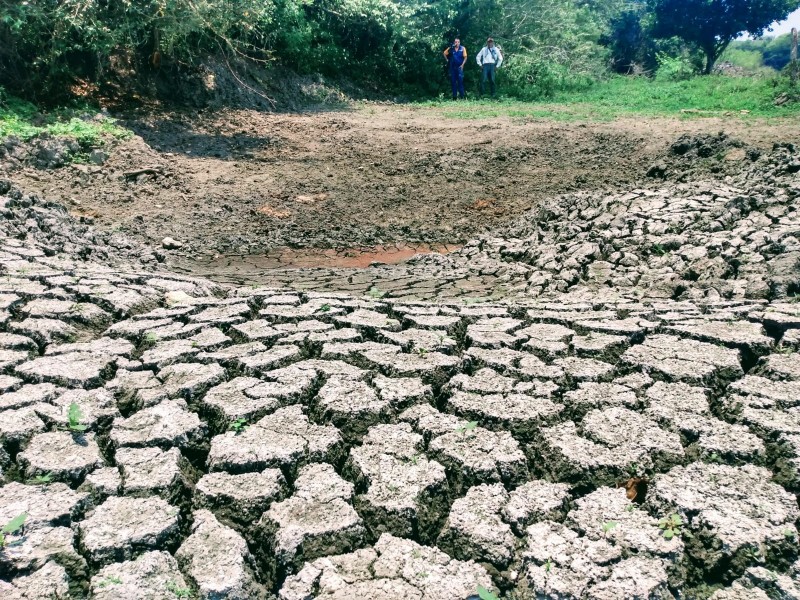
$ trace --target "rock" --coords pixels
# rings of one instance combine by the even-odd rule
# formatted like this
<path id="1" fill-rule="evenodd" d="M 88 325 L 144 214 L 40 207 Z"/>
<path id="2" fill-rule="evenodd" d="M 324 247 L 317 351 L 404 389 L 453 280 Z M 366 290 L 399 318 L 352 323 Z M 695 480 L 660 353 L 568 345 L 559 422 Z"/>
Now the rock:
<path id="1" fill-rule="evenodd" d="M 100 569 L 91 579 L 91 597 L 100 600 L 114 600 L 122 598 L 135 598 L 139 600 L 157 600 L 170 597 L 180 590 L 190 591 L 176 561 L 169 553 L 162 551 L 151 551 L 143 554 L 134 560 L 111 564 Z"/>
<path id="2" fill-rule="evenodd" d="M 700 537 L 700 544 L 691 546 L 686 550 L 710 569 L 722 562 L 727 565 L 728 577 L 736 577 L 754 559 L 745 552 L 747 548 L 757 547 L 770 551 L 780 552 L 794 542 L 784 533 L 788 530 L 794 531 L 794 523 L 800 515 L 794 496 L 771 481 L 771 473 L 765 469 L 751 465 L 736 467 L 714 464 L 694 463 L 685 467 L 679 466 L 653 480 L 646 500 L 658 514 L 678 513 L 691 532 Z M 707 552 L 706 547 L 718 548 L 716 552 Z"/>
<path id="3" fill-rule="evenodd" d="M 562 520 L 566 514 L 569 501 L 571 497 L 568 485 L 559 483 L 552 483 L 540 480 L 533 480 L 522 485 L 511 492 L 502 510 L 503 520 L 511 525 L 517 535 L 524 536 L 526 528 L 535 522 L 547 520 L 556 521 Z"/>
<path id="4" fill-rule="evenodd" d="M 387 532 L 406 537 L 412 536 L 429 541 L 435 533 L 437 525 L 446 511 L 449 492 L 444 467 L 437 462 L 429 460 L 422 450 L 423 437 L 415 433 L 407 423 L 395 425 L 379 425 L 371 428 L 363 440 L 361 446 L 352 449 L 345 470 L 357 484 L 358 488 L 367 490 L 356 497 L 356 506 L 364 517 L 371 532 L 375 535 Z"/>
<path id="5" fill-rule="evenodd" d="M 494 589 L 488 573 L 481 567 L 472 562 L 464 562 L 453 559 L 437 549 L 420 545 L 412 541 L 383 534 L 374 547 L 347 554 L 318 559 L 311 563 L 307 563 L 297 575 L 287 578 L 278 595 L 281 600 L 300 600 L 313 596 L 322 600 L 332 600 L 337 597 L 354 597 L 387 600 L 399 598 L 423 598 L 431 600 L 447 600 L 473 596 L 480 587 L 490 590 Z"/>
<path id="6" fill-rule="evenodd" d="M 508 494 L 501 484 L 475 486 L 469 489 L 465 497 L 455 501 L 442 531 L 437 541 L 437 545 L 456 558 L 462 560 L 474 560 L 488 563 L 500 570 L 507 568 L 513 559 L 516 541 L 509 525 L 502 521 L 501 513 L 508 500 Z"/>
<path id="7" fill-rule="evenodd" d="M 219 598 L 228 598 L 236 600 L 267 599 L 267 592 L 256 582 L 253 571 L 255 560 L 251 554 L 244 539 L 233 530 L 221 524 L 209 510 L 199 510 L 194 513 L 191 534 L 182 544 L 175 554 L 175 558 L 196 588 L 201 599 L 208 600 Z"/>
<path id="8" fill-rule="evenodd" d="M 352 507 L 353 485 L 337 476 L 332 466 L 325 464 L 312 464 L 304 467 L 299 471 L 295 486 L 295 493 L 284 501 L 273 504 L 265 514 L 259 524 L 267 536 L 274 539 L 274 551 L 279 565 L 290 573 L 299 570 L 302 560 L 312 560 L 320 556 L 348 552 L 360 546 L 363 542 L 366 533 L 361 519 Z"/>
<path id="9" fill-rule="evenodd" d="M 108 160 L 109 156 L 105 151 L 98 149 L 94 149 L 89 155 L 89 160 L 92 164 L 96 165 L 101 166 Z"/>
<path id="10" fill-rule="evenodd" d="M 163 449 L 174 447 L 189 449 L 203 445 L 207 427 L 195 413 L 191 413 L 183 400 L 166 400 L 154 406 L 146 408 L 126 418 L 116 420 L 109 436 L 116 447 L 159 447 Z"/>
<path id="11" fill-rule="evenodd" d="M 168 451 L 163 451 L 158 448 L 119 448 L 115 456 L 120 472 L 122 480 L 122 491 L 127 496 L 137 496 L 144 497 L 152 495 L 158 495 L 177 504 L 181 501 L 188 484 L 185 472 L 188 468 L 178 448 L 173 448 Z"/>
<path id="12" fill-rule="evenodd" d="M 53 483 L 46 485 L 24 485 L 17 482 L 12 482 L 0 487 L 0 522 L 5 524 L 23 513 L 27 515 L 25 522 L 25 530 L 29 531 L 41 527 L 69 527 L 73 521 L 81 517 L 91 503 L 88 493 L 72 491 L 65 483 Z"/>
<path id="13" fill-rule="evenodd" d="M 245 473 L 233 475 L 222 472 L 210 473 L 205 475 L 197 482 L 195 500 L 199 507 L 208 508 L 228 520 L 248 525 L 257 520 L 269 507 L 274 502 L 281 500 L 287 495 L 288 487 L 284 477 L 279 469 L 267 469 L 258 473 Z"/>
<path id="14" fill-rule="evenodd" d="M 170 237 L 165 237 L 162 241 L 162 247 L 169 250 L 176 250 L 182 248 L 184 244 L 181 242 L 174 239 Z"/>
<path id="15" fill-rule="evenodd" d="M 27 478 L 31 479 L 37 476 L 49 476 L 55 481 L 61 481 L 72 484 L 79 484 L 88 472 L 105 465 L 93 433 L 77 434 L 66 432 L 50 432 L 36 435 L 30 441 L 25 451 L 20 454 L 17 459 Z"/>
<path id="16" fill-rule="evenodd" d="M 492 432 L 478 426 L 470 429 L 464 428 L 434 438 L 429 445 L 431 456 L 448 468 L 448 475 L 458 489 L 486 482 L 501 482 L 511 485 L 524 482 L 528 476 L 526 459 L 518 444 L 510 434 Z"/>
<path id="17" fill-rule="evenodd" d="M 100 505 L 84 520 L 78 524 L 80 550 L 93 564 L 102 565 L 133 559 L 140 552 L 162 548 L 168 549 L 175 546 L 178 540 L 180 523 L 179 510 L 160 498 L 139 498 L 111 497 Z"/>
<path id="18" fill-rule="evenodd" d="M 331 426 L 320 426 L 309 423 L 300 406 L 290 406 L 276 411 L 240 432 L 231 431 L 213 438 L 208 456 L 209 471 L 227 471 L 233 473 L 260 471 L 269 467 L 281 468 L 285 473 L 293 473 L 305 463 L 320 461 L 334 461 L 341 453 L 342 438 L 337 429 Z"/>

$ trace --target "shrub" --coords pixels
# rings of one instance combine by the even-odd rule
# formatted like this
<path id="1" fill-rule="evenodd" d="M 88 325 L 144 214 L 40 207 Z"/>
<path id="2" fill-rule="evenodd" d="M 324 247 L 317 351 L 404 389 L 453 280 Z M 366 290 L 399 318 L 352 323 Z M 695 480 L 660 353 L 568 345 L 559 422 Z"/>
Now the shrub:
<path id="1" fill-rule="evenodd" d="M 657 79 L 668 81 L 684 81 L 692 78 L 697 72 L 690 59 L 684 55 L 672 56 L 659 52 L 657 55 L 658 69 L 656 75 Z"/>

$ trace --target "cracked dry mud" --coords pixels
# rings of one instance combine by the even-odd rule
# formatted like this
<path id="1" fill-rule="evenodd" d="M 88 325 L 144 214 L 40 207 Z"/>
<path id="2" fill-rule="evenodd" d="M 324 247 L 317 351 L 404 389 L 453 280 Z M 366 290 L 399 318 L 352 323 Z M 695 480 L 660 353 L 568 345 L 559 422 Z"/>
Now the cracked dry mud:
<path id="1" fill-rule="evenodd" d="M 73 221 L 61 207 L 0 184 L 0 526 L 25 513 L 24 527 L 9 534 L 0 553 L 0 597 L 4 599 L 393 599 L 448 600 L 475 598 L 483 587 L 505 598 L 583 600 L 711 598 L 718 600 L 800 598 L 798 532 L 800 481 L 800 186 L 800 156 L 783 146 L 726 183 L 669 185 L 609 197 L 590 194 L 561 198 L 501 236 L 480 238 L 455 254 L 360 272 L 301 271 L 292 285 L 235 287 L 170 273 L 149 249 L 117 234 L 102 234 Z M 500 291 L 504 299 L 478 302 L 456 298 L 492 268 L 495 283 L 477 282 L 474 290 Z M 359 294 L 393 280 L 392 294 Z"/>

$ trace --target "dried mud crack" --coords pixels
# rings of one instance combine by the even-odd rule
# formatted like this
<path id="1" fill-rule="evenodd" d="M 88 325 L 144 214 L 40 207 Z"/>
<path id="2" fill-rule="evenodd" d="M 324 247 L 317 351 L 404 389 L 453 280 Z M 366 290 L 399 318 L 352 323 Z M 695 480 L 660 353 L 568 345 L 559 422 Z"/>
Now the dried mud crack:
<path id="1" fill-rule="evenodd" d="M 176 273 L 161 263 L 157 252 L 118 233 L 103 233 L 74 220 L 65 209 L 0 181 L 0 526 L 7 525 L 0 551 L 0 594 L 4 598 L 401 599 L 451 600 L 477 597 L 482 587 L 504 598 L 597 600 L 690 598 L 732 600 L 800 597 L 798 534 L 800 479 L 800 181 L 800 153 L 784 144 L 724 181 L 658 184 L 621 193 L 566 194 L 491 236 L 479 237 L 452 254 L 362 270 L 324 269 L 275 272 L 272 286 L 228 285 Z"/>

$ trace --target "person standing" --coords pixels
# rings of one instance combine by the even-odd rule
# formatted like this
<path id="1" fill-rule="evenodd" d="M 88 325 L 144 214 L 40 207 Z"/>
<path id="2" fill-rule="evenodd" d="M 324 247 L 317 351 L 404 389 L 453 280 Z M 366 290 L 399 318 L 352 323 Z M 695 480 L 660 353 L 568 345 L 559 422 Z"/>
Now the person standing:
<path id="1" fill-rule="evenodd" d="M 502 64 L 503 58 L 499 48 L 495 47 L 494 40 L 490 37 L 485 45 L 481 50 L 476 57 L 476 61 L 482 69 L 482 75 L 480 85 L 480 92 L 482 97 L 484 95 L 485 85 L 488 79 L 492 98 L 495 97 L 496 90 L 495 77 L 496 71 Z"/>
<path id="2" fill-rule="evenodd" d="M 465 47 L 461 45 L 459 38 L 456 38 L 451 46 L 444 51 L 444 57 L 448 60 L 452 91 L 452 97 L 454 101 L 458 98 L 465 99 L 466 97 L 464 86 L 464 66 L 467 60 L 467 51 Z"/>

